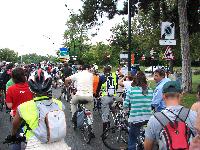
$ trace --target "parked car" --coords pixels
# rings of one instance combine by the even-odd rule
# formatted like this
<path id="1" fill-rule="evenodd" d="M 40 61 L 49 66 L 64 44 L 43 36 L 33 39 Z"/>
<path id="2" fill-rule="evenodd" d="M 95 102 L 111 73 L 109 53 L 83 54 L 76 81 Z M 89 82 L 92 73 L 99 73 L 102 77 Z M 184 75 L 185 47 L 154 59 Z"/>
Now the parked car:
<path id="1" fill-rule="evenodd" d="M 153 72 L 158 69 L 164 69 L 165 71 L 169 70 L 169 67 L 163 66 L 153 66 Z M 145 73 L 152 73 L 152 66 L 149 67 L 145 69 Z"/>

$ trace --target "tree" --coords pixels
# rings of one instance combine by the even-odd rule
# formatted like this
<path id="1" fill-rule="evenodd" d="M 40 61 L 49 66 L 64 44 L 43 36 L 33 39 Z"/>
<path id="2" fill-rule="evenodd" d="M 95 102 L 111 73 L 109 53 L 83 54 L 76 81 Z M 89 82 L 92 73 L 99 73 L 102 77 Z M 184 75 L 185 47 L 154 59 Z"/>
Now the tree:
<path id="1" fill-rule="evenodd" d="M 18 58 L 19 63 L 21 59 L 22 56 L 22 61 L 27 64 L 29 64 L 33 63 L 38 64 L 40 62 L 44 61 L 44 60 L 48 61 L 52 60 L 52 61 L 56 58 L 52 56 L 47 55 L 49 56 L 44 56 L 38 55 L 35 53 L 31 54 L 29 54 L 23 55 Z"/>
<path id="2" fill-rule="evenodd" d="M 77 55 L 79 60 L 81 53 L 81 51 L 82 51 L 89 48 L 87 42 L 89 39 L 87 35 L 87 32 L 89 28 L 82 20 L 82 19 L 79 14 L 73 13 L 73 11 L 72 10 L 70 17 L 66 22 L 67 28 L 65 31 L 64 36 L 65 41 L 64 46 L 70 48 L 70 52 L 69 52 L 71 56 L 73 55 Z"/>
<path id="3" fill-rule="evenodd" d="M 17 53 L 13 50 L 8 49 L 10 48 L 3 48 L 5 49 L 0 49 L 0 61 L 15 62 L 16 62 L 18 57 L 18 53 Z"/>
<path id="4" fill-rule="evenodd" d="M 191 92 L 192 90 L 192 80 L 191 63 L 190 53 L 189 36 L 188 28 L 187 11 L 187 0 L 178 0 L 178 7 L 180 27 L 180 32 L 181 44 L 182 62 L 182 87 L 184 92 Z"/>

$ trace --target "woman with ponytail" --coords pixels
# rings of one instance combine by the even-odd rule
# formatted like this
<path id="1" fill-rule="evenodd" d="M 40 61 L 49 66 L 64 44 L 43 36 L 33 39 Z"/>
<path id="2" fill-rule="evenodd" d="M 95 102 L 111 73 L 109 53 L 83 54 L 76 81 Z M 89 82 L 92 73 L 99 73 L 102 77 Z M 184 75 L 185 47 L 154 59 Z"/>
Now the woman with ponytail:
<path id="1" fill-rule="evenodd" d="M 136 150 L 136 146 L 137 138 L 138 137 L 140 133 L 140 129 L 144 122 L 144 121 L 148 121 L 151 115 L 152 115 L 151 108 L 151 102 L 153 95 L 153 90 L 152 90 L 148 87 L 147 80 L 145 74 L 141 71 L 139 71 L 134 79 L 133 78 L 132 87 L 127 91 L 127 95 L 123 104 L 125 110 L 130 110 L 130 114 L 128 120 L 128 121 L 130 125 L 129 135 L 128 142 L 128 149 L 131 150 Z"/>

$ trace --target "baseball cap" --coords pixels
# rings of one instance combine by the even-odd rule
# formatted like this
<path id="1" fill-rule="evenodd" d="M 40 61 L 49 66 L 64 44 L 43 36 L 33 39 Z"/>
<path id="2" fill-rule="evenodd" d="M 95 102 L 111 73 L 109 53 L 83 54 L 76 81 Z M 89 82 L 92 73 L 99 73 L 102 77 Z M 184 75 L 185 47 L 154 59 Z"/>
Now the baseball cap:
<path id="1" fill-rule="evenodd" d="M 169 81 L 165 83 L 163 87 L 163 93 L 181 93 L 182 91 L 180 83 L 176 81 Z"/>

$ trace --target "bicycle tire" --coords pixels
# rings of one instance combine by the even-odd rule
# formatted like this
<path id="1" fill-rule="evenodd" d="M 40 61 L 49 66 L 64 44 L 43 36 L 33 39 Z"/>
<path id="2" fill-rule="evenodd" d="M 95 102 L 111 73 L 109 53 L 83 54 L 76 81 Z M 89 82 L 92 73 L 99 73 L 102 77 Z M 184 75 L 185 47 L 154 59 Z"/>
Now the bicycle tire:
<path id="1" fill-rule="evenodd" d="M 92 129 L 91 125 L 87 125 L 83 126 L 82 132 L 84 141 L 88 144 L 90 144 L 90 142 L 92 138 L 91 133 L 92 135 Z"/>
<path id="2" fill-rule="evenodd" d="M 111 150 L 127 150 L 128 148 L 128 129 L 119 129 L 116 126 L 106 129 L 102 135 L 102 140 L 105 146 Z M 122 136 L 122 132 L 123 134 L 124 132 L 124 139 L 121 139 L 123 137 L 119 137 L 121 138 L 119 140 L 117 135 L 116 137 L 116 135 L 120 134 L 118 135 Z M 122 144 L 119 143 L 122 140 Z M 113 141 L 113 146 L 112 144 Z M 119 133 L 120 131 L 121 133 Z M 115 134 L 116 132 L 117 134 Z M 117 141 L 118 143 L 116 143 Z"/>

